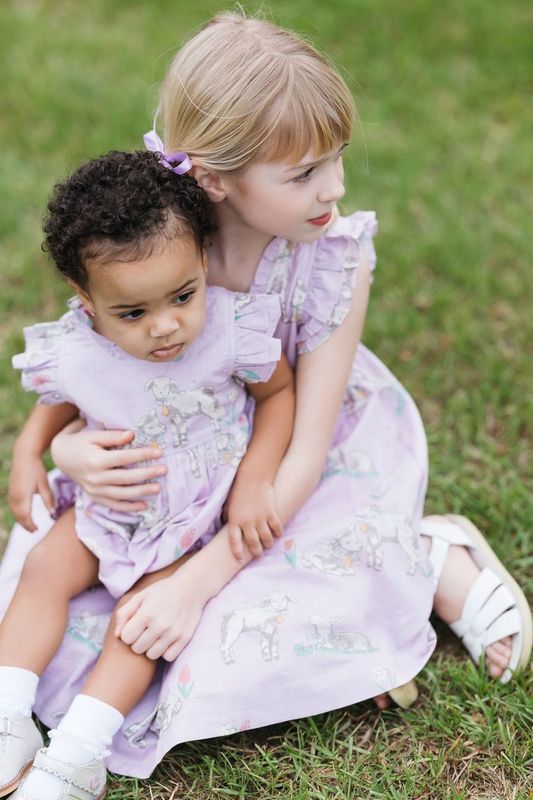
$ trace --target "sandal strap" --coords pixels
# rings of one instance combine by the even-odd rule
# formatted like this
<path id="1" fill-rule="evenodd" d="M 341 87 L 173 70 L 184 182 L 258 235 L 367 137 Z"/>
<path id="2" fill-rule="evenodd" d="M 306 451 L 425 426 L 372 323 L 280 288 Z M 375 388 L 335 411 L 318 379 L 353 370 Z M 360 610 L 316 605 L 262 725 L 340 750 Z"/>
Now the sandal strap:
<path id="1" fill-rule="evenodd" d="M 0 736 L 4 735 L 13 736 L 16 738 L 23 739 L 26 737 L 28 728 L 28 723 L 31 722 L 31 718 L 23 719 L 18 718 L 0 717 Z"/>
<path id="2" fill-rule="evenodd" d="M 463 545 L 469 547 L 473 547 L 473 543 L 471 539 L 468 535 L 459 525 L 444 518 L 437 520 L 429 518 L 423 518 L 420 527 L 420 534 L 430 537 L 432 540 L 431 548 L 428 557 L 433 570 L 433 578 L 435 586 L 438 584 L 450 545 Z"/>
<path id="3" fill-rule="evenodd" d="M 513 595 L 491 568 L 484 568 L 471 588 L 465 601 L 461 618 L 449 626 L 463 643 L 476 663 L 489 645 L 506 637 L 519 633 L 521 629 L 521 620 Z"/>
<path id="4" fill-rule="evenodd" d="M 46 753 L 46 748 L 38 750 L 33 763 L 33 768 L 42 770 L 55 776 L 75 787 L 96 796 L 103 790 L 105 783 L 105 777 L 100 778 L 95 776 L 94 767 L 87 767 L 70 764 L 62 760 L 51 757 Z"/>
<path id="5" fill-rule="evenodd" d="M 461 618 L 453 624 L 452 622 L 454 632 L 460 637 L 467 631 L 471 629 L 472 622 L 477 616 L 496 588 L 502 584 L 499 578 L 490 568 L 485 568 L 481 572 L 471 587 L 464 603 Z M 506 610 L 507 607 L 501 610 Z"/>

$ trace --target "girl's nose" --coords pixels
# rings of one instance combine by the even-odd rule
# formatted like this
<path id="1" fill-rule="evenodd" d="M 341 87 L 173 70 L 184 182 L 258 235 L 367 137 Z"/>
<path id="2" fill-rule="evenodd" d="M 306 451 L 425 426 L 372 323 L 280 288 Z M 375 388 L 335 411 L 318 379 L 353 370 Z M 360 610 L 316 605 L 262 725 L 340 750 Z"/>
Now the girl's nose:
<path id="1" fill-rule="evenodd" d="M 317 199 L 320 203 L 336 203 L 345 195 L 344 178 L 344 174 L 342 164 L 335 163 L 328 172 L 324 183 L 321 187 L 318 194 Z"/>
<path id="2" fill-rule="evenodd" d="M 154 338 L 160 338 L 168 336 L 176 332 L 180 326 L 177 314 L 171 311 L 165 314 L 161 314 L 154 318 L 150 327 L 150 335 Z"/>

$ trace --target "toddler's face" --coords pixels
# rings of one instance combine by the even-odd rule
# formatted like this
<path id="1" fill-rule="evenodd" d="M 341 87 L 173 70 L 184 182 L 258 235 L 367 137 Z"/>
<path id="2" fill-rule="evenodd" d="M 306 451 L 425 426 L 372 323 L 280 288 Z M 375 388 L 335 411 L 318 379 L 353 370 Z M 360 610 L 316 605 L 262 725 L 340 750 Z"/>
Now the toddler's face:
<path id="1" fill-rule="evenodd" d="M 114 261 L 101 265 L 88 263 L 86 267 L 89 277 L 88 293 L 79 293 L 92 317 L 94 330 L 118 345 L 127 353 L 137 358 L 154 362 L 164 362 L 176 360 L 188 345 L 197 338 L 204 326 L 206 314 L 206 261 L 191 236 L 183 236 L 163 243 L 147 258 L 134 262 Z"/>
<path id="2" fill-rule="evenodd" d="M 286 162 L 266 163 L 255 163 L 249 166 L 242 175 L 224 179 L 227 190 L 226 200 L 240 218 L 252 228 L 269 236 L 279 236 L 294 242 L 310 242 L 319 238 L 330 219 L 335 205 L 344 195 L 344 175 L 342 159 L 344 146 L 319 157 L 309 152 L 297 165 Z"/>

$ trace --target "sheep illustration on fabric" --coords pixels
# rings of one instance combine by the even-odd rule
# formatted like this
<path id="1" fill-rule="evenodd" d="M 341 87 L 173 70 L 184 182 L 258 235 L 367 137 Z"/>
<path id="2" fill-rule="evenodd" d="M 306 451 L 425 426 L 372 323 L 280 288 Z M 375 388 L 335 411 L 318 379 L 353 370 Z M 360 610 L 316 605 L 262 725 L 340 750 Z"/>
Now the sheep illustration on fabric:
<path id="1" fill-rule="evenodd" d="M 217 465 L 217 459 L 212 446 L 210 442 L 206 442 L 200 444 L 193 448 L 189 448 L 186 452 L 189 460 L 189 466 L 192 476 L 196 479 L 200 479 L 202 475 L 201 465 L 205 464 L 210 468 L 215 469 Z"/>
<path id="2" fill-rule="evenodd" d="M 377 477 L 378 475 L 368 454 L 364 452 L 350 449 L 345 449 L 340 445 L 331 449 L 323 472 L 321 477 L 324 479 L 336 475 L 341 475 L 353 478 L 362 478 Z"/>
<path id="3" fill-rule="evenodd" d="M 386 511 L 375 507 L 371 507 L 356 516 L 356 530 L 364 543 L 368 566 L 380 571 L 383 566 L 383 543 L 397 543 L 403 551 L 407 559 L 406 568 L 407 574 L 414 575 L 418 569 L 422 575 L 427 576 L 431 575 L 431 566 L 426 553 L 419 546 L 419 541 L 408 518 L 404 513 L 393 511 Z"/>
<path id="4" fill-rule="evenodd" d="M 230 465 L 237 468 L 246 451 L 248 439 L 248 430 L 243 430 L 239 428 L 231 433 L 222 433 L 216 436 L 217 460 L 220 465 Z"/>
<path id="5" fill-rule="evenodd" d="M 297 654 L 304 656 L 320 653 L 326 653 L 336 655 L 354 655 L 363 653 L 376 652 L 367 636 L 361 633 L 353 631 L 339 631 L 333 627 L 343 622 L 343 618 L 339 616 L 332 616 L 325 614 L 317 614 L 309 616 L 309 621 L 313 629 L 304 642 L 296 644 L 294 648 Z"/>
<path id="6" fill-rule="evenodd" d="M 322 573 L 341 576 L 353 576 L 360 561 L 360 554 L 363 549 L 363 542 L 358 538 L 357 524 L 352 524 L 339 534 L 332 538 L 324 537 L 304 551 L 301 562 L 304 567 Z"/>
<path id="7" fill-rule="evenodd" d="M 209 417 L 213 431 L 220 431 L 221 408 L 213 390 L 208 387 L 202 387 L 198 389 L 180 391 L 177 382 L 167 376 L 160 376 L 149 381 L 145 387 L 146 392 L 151 390 L 156 400 L 157 409 L 162 416 L 168 418 L 172 434 L 174 447 L 183 446 L 188 444 L 188 421 L 193 417 L 203 414 Z"/>
<path id="8" fill-rule="evenodd" d="M 263 599 L 260 605 L 233 611 L 224 615 L 221 626 L 221 640 L 220 649 L 223 660 L 228 665 L 235 662 L 235 656 L 234 645 L 241 634 L 258 633 L 260 637 L 260 649 L 263 660 L 267 662 L 279 659 L 279 642 L 278 625 L 283 621 L 290 602 L 295 602 L 291 596 L 283 592 L 273 592 Z"/>
<path id="9" fill-rule="evenodd" d="M 155 410 L 142 417 L 136 427 L 135 437 L 130 446 L 132 447 L 149 446 L 165 448 L 164 436 L 166 427 L 159 419 Z"/>
<path id="10" fill-rule="evenodd" d="M 147 745 L 146 737 L 148 733 L 152 733 L 158 737 L 168 729 L 172 721 L 182 708 L 183 704 L 179 696 L 169 692 L 165 701 L 157 705 L 152 711 L 139 721 L 130 725 L 123 731 L 123 735 L 127 742 L 133 747 L 140 749 L 145 749 Z"/>
<path id="11" fill-rule="evenodd" d="M 69 616 L 65 634 L 81 642 L 94 652 L 99 655 L 103 648 L 104 638 L 109 624 L 110 614 L 94 614 L 88 611 L 84 611 L 78 615 Z"/>

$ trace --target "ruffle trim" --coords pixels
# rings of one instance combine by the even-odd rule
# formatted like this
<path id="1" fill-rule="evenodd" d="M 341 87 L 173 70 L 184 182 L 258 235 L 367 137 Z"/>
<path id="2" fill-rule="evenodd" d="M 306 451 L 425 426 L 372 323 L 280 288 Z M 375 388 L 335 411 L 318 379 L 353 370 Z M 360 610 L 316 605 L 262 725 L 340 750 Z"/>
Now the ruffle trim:
<path id="1" fill-rule="evenodd" d="M 52 405 L 68 401 L 62 393 L 58 382 L 60 355 L 63 337 L 72 330 L 75 324 L 72 312 L 67 312 L 59 320 L 45 323 L 40 323 L 24 328 L 24 334 L 26 348 L 24 352 L 16 355 L 11 359 L 13 367 L 22 371 L 21 379 L 24 390 L 36 392 L 40 395 L 39 402 Z"/>
<path id="2" fill-rule="evenodd" d="M 314 350 L 327 340 L 334 330 L 341 325 L 349 310 L 356 282 L 356 276 L 361 252 L 364 248 L 371 272 L 375 269 L 377 259 L 372 239 L 377 232 L 377 223 L 375 211 L 359 211 L 348 217 L 339 217 L 331 227 L 317 243 L 310 279 L 311 288 L 307 292 L 302 307 L 301 315 L 302 323 L 298 330 L 297 341 L 298 352 L 302 354 Z"/>
<path id="3" fill-rule="evenodd" d="M 238 293 L 234 297 L 235 338 L 234 377 L 241 383 L 253 383 L 267 381 L 271 376 L 281 355 L 281 341 L 273 336 L 280 318 L 280 298 L 276 295 Z"/>

